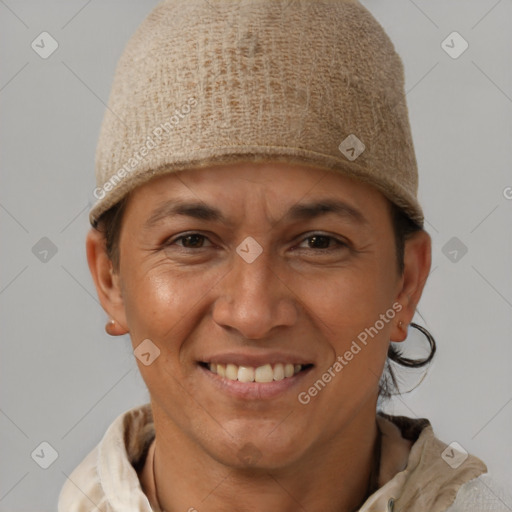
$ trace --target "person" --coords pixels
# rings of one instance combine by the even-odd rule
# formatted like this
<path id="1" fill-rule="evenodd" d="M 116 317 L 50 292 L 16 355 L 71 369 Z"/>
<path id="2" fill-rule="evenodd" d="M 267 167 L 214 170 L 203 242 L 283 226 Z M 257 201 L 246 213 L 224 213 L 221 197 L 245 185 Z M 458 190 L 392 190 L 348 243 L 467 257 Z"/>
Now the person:
<path id="1" fill-rule="evenodd" d="M 429 332 L 412 321 L 431 267 L 431 241 L 417 197 L 418 174 L 405 99 L 403 65 L 389 37 L 365 7 L 355 0 L 167 1 L 159 3 L 133 34 L 119 62 L 100 135 L 96 157 L 97 201 L 90 213 L 91 228 L 86 241 L 88 264 L 103 308 L 111 319 L 105 328 L 113 337 L 129 334 L 138 367 L 149 392 L 150 402 L 121 414 L 61 488 L 58 512 L 195 511 L 455 511 L 511 510 L 490 491 L 486 465 L 479 458 L 437 438 L 428 419 L 388 415 L 378 409 L 379 399 L 389 397 L 396 381 L 389 361 L 413 367 L 430 363 L 436 344 Z M 422 360 L 410 360 L 394 347 L 407 340 L 410 325 L 425 333 L 431 353 Z"/>

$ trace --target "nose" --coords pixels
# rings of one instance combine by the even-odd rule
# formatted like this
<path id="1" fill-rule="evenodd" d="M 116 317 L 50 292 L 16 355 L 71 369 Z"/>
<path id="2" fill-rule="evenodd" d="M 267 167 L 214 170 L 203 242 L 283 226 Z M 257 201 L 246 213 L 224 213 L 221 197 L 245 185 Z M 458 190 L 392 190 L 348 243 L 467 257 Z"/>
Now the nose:
<path id="1" fill-rule="evenodd" d="M 234 330 L 242 337 L 246 339 L 264 339 L 269 336 L 272 330 L 280 327 L 291 326 L 295 324 L 298 318 L 297 295 L 293 290 L 292 283 L 287 282 L 287 272 L 282 272 L 280 277 L 277 263 L 268 250 L 264 250 L 252 263 L 247 261 L 237 253 L 233 253 L 231 269 L 218 285 L 219 289 L 219 295 L 213 307 L 213 319 L 219 325 L 227 329 Z"/>

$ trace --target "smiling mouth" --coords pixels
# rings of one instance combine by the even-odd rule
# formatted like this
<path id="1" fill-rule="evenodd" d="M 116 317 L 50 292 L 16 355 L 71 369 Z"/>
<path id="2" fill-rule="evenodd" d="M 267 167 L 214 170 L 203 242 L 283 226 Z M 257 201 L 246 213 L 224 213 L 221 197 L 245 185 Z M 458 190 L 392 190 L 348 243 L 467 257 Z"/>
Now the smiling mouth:
<path id="1" fill-rule="evenodd" d="M 258 367 L 244 366 L 239 366 L 231 363 L 225 364 L 221 364 L 202 362 L 199 364 L 211 372 L 229 380 L 247 383 L 253 382 L 260 383 L 268 383 L 282 380 L 290 378 L 312 367 L 312 364 L 305 364 L 307 365 L 287 363 L 267 364 Z"/>

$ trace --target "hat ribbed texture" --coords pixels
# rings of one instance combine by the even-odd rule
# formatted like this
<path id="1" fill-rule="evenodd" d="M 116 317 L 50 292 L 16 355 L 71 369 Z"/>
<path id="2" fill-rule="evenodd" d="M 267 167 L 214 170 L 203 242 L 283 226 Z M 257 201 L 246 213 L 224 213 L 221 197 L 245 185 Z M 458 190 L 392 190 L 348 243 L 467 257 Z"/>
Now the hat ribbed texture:
<path id="1" fill-rule="evenodd" d="M 90 211 L 90 221 L 93 226 L 99 216 L 136 187 L 155 176 L 186 169 L 240 161 L 285 161 L 343 173 L 373 185 L 408 214 L 414 221 L 423 226 L 423 212 L 417 200 L 418 175 L 405 98 L 403 65 L 390 39 L 369 11 L 355 0 L 241 0 L 168 0 L 157 5 L 130 39 L 118 63 L 96 153 L 96 203 Z"/>

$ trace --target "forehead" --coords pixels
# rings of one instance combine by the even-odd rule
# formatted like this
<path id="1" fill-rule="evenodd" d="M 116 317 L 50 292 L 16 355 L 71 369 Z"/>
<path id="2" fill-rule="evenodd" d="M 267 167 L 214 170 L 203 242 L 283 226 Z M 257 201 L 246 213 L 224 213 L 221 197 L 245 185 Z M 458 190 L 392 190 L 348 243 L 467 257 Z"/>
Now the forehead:
<path id="1" fill-rule="evenodd" d="M 178 214 L 195 209 L 196 217 L 206 220 L 226 221 L 230 215 L 240 215 L 242 210 L 254 215 L 263 210 L 268 219 L 281 218 L 285 212 L 290 213 L 289 219 L 311 216 L 312 210 L 337 213 L 362 224 L 381 219 L 389 208 L 390 201 L 374 186 L 336 171 L 285 163 L 244 163 L 219 165 L 170 173 L 155 177 L 131 192 L 127 206 L 140 220 L 144 216 L 144 222 L 150 224 L 166 213 Z"/>

